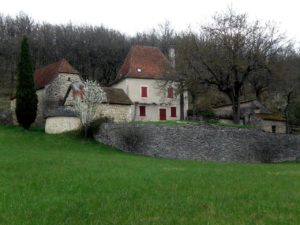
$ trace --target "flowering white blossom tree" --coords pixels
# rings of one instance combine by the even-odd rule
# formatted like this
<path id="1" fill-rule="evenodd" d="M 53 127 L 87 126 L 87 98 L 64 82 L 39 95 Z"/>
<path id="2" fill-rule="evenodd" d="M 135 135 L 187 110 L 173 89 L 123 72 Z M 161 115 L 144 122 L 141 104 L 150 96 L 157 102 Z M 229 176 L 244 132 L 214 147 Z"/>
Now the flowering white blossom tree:
<path id="1" fill-rule="evenodd" d="M 87 80 L 83 82 L 83 94 L 76 96 L 75 97 L 75 109 L 78 114 L 79 117 L 85 133 L 85 137 L 87 137 L 87 131 L 88 127 L 90 124 L 95 118 L 95 117 L 99 104 L 106 100 L 106 95 L 102 88 L 101 87 L 96 81 L 91 81 Z"/>

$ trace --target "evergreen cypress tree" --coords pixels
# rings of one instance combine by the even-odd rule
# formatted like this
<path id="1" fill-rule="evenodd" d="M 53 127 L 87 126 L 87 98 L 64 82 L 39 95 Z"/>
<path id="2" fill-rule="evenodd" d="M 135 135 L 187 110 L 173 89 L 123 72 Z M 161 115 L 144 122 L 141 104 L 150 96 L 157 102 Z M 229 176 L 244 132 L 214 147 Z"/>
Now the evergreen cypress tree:
<path id="1" fill-rule="evenodd" d="M 17 80 L 16 103 L 16 114 L 18 122 L 23 128 L 28 129 L 35 120 L 37 115 L 37 105 L 38 101 L 35 89 L 35 86 L 33 76 L 33 67 L 30 52 L 28 41 L 25 35 L 22 40 L 20 57 L 17 70 Z"/>

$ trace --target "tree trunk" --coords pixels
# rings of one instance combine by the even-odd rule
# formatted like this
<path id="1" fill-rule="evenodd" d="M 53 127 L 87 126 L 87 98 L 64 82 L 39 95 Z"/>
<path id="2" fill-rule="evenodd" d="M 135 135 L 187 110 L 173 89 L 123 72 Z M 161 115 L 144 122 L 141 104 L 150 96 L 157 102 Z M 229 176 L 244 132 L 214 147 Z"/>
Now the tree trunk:
<path id="1" fill-rule="evenodd" d="M 84 133 L 85 131 L 84 136 L 86 140 L 87 138 L 87 134 L 88 126 L 86 124 L 84 127 Z"/>
<path id="2" fill-rule="evenodd" d="M 255 92 L 256 96 L 256 98 L 260 103 L 262 101 L 262 97 L 261 96 L 262 92 L 260 90 L 256 90 Z"/>
<path id="3" fill-rule="evenodd" d="M 286 102 L 287 102 L 286 106 L 284 110 L 285 118 L 286 116 L 286 134 L 290 133 L 289 132 L 289 107 L 291 100 L 291 98 L 293 91 L 291 91 L 287 94 L 287 98 Z"/>
<path id="4" fill-rule="evenodd" d="M 233 121 L 235 124 L 239 124 L 240 122 L 240 99 L 239 95 L 235 95 L 232 99 L 232 105 L 233 117 Z"/>
<path id="5" fill-rule="evenodd" d="M 180 120 L 184 120 L 184 97 L 183 90 L 180 94 Z"/>
<path id="6" fill-rule="evenodd" d="M 195 100 L 196 96 L 191 92 L 190 93 L 191 99 L 192 109 L 193 115 L 193 119 L 197 118 L 196 117 L 196 113 Z"/>
<path id="7" fill-rule="evenodd" d="M 285 113 L 286 121 L 286 134 L 289 134 L 289 129 L 290 131 L 289 126 L 289 114 L 287 109 Z"/>

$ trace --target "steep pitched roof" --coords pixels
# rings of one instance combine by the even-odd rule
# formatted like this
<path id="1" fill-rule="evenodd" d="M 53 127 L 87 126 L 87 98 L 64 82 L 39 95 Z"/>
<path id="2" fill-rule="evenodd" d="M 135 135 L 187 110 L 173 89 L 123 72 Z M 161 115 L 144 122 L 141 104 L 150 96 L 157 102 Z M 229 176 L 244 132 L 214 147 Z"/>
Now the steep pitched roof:
<path id="1" fill-rule="evenodd" d="M 124 78 L 141 78 L 154 79 L 158 79 L 170 72 L 172 67 L 168 60 L 160 50 L 160 49 L 156 47 L 140 46 L 133 46 L 130 50 L 125 59 L 123 64 L 118 73 L 114 82 L 115 83 Z"/>
<path id="2" fill-rule="evenodd" d="M 40 89 L 41 89 L 51 82 L 59 73 L 75 74 L 79 74 L 79 72 L 70 65 L 66 59 L 63 59 L 57 62 L 46 66 L 36 70 L 33 75 L 35 82 L 35 86 L 37 90 Z"/>
<path id="3" fill-rule="evenodd" d="M 103 87 L 103 89 L 106 94 L 107 99 L 107 103 L 112 104 L 130 105 L 133 104 L 129 97 L 128 96 L 124 91 L 123 89 L 113 88 L 107 87 Z"/>

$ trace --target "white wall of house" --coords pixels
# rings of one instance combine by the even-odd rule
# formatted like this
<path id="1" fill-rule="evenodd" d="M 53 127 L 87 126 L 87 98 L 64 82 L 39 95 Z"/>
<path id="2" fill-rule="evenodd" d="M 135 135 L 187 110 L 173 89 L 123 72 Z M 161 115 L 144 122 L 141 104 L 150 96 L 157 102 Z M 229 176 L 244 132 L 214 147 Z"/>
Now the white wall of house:
<path id="1" fill-rule="evenodd" d="M 133 113 L 135 120 L 148 120 L 155 121 L 160 120 L 160 109 L 165 107 L 166 111 L 166 120 L 175 120 L 180 118 L 180 96 L 176 94 L 176 84 L 172 84 L 174 91 L 173 98 L 168 98 L 168 89 L 171 85 L 164 86 L 161 81 L 152 79 L 126 78 L 115 84 L 111 87 L 123 89 L 128 96 L 135 105 Z M 185 118 L 188 107 L 188 94 L 186 91 L 184 94 L 184 106 Z M 140 116 L 139 106 L 146 106 L 146 116 Z M 142 97 L 142 87 L 147 87 L 147 97 Z M 171 117 L 171 107 L 176 107 L 176 117 Z"/>

